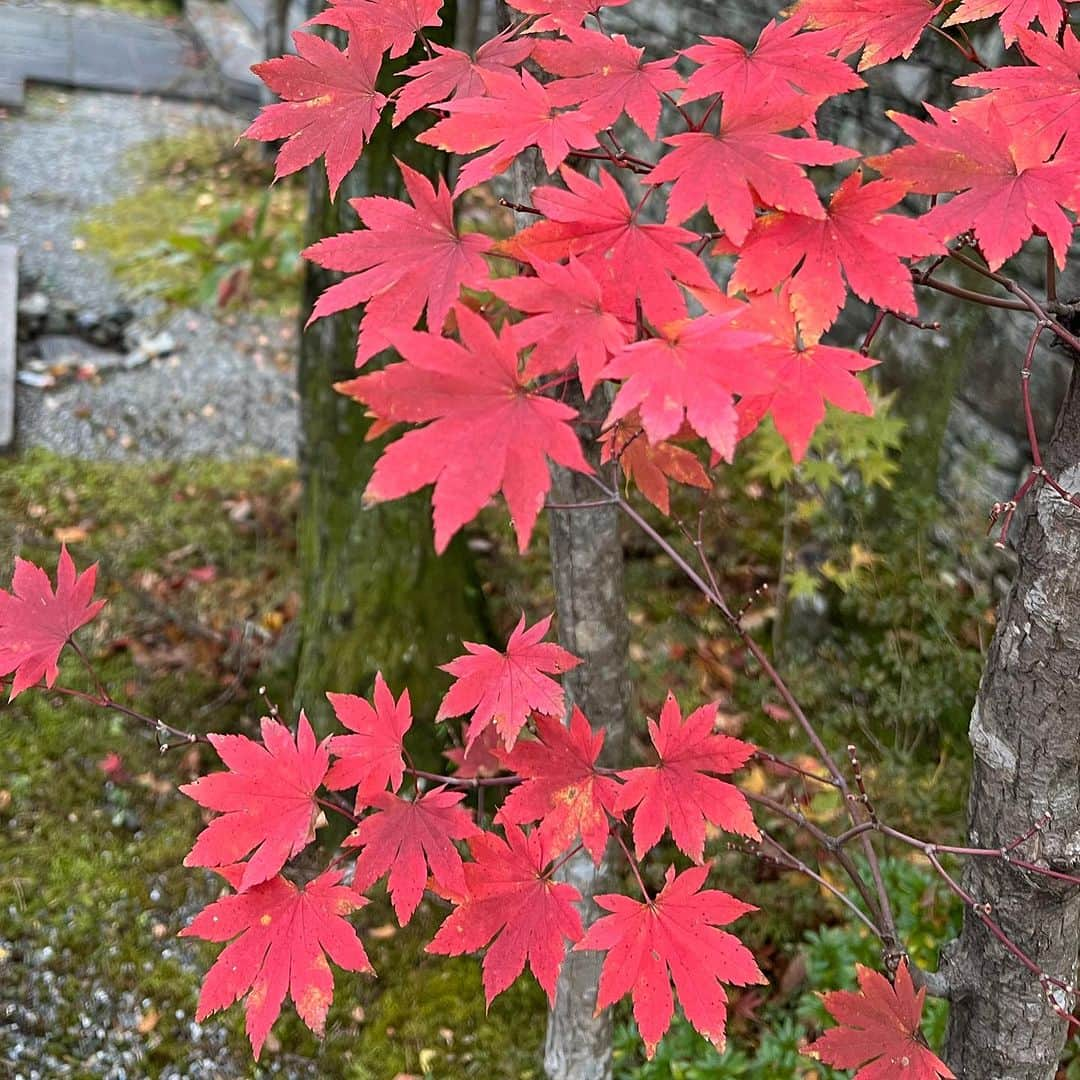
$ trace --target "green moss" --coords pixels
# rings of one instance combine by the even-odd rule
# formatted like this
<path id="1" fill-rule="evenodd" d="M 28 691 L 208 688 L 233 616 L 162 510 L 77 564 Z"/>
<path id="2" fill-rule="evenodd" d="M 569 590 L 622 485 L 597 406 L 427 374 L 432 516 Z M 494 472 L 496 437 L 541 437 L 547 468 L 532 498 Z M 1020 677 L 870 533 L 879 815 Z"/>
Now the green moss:
<path id="1" fill-rule="evenodd" d="M 120 280 L 136 293 L 150 293 L 180 305 L 244 303 L 246 307 L 284 313 L 295 311 L 299 296 L 301 232 L 304 192 L 299 182 L 287 181 L 269 187 L 273 169 L 252 144 L 233 145 L 233 133 L 220 129 L 196 129 L 185 136 L 142 144 L 129 154 L 126 166 L 135 178 L 136 191 L 92 212 L 79 226 L 90 250 L 103 254 Z"/>

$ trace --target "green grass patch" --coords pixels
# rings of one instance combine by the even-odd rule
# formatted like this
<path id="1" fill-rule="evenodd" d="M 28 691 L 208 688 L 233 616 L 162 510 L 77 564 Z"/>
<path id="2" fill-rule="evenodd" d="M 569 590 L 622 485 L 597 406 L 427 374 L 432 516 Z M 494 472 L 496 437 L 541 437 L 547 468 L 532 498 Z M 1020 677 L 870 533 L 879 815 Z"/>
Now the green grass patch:
<path id="1" fill-rule="evenodd" d="M 104 255 L 118 278 L 137 294 L 150 294 L 180 306 L 212 305 L 222 308 L 236 306 L 282 314 L 293 313 L 298 306 L 305 191 L 296 177 L 271 185 L 274 169 L 259 147 L 245 141 L 234 145 L 236 132 L 204 127 L 181 137 L 164 139 L 138 146 L 130 152 L 125 166 L 138 180 L 134 192 L 93 211 L 79 226 L 89 249 Z"/>

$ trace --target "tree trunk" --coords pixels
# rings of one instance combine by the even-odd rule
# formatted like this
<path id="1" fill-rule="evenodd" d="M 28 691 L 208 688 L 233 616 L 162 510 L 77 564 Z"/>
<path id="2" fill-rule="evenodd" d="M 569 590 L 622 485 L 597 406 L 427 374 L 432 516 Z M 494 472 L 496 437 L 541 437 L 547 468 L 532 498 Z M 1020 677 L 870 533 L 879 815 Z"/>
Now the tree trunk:
<path id="1" fill-rule="evenodd" d="M 1076 697 L 1080 672 L 1080 510 L 1063 502 L 1044 485 L 1031 503 L 1018 537 L 1019 571 L 999 619 L 969 728 L 974 758 L 969 810 L 970 844 L 996 849 L 1007 846 L 1045 818 L 1045 826 L 1017 849 L 1016 856 L 1075 875 L 1080 872 L 1080 709 Z M 1068 1025 L 1054 1011 L 1038 978 L 1002 947 L 974 911 L 967 910 L 960 939 L 949 948 L 942 962 L 953 990 L 945 1058 L 963 1080 L 1054 1080 Z M 1080 936 L 1080 889 L 1021 871 L 1000 860 L 974 858 L 968 862 L 963 884 L 976 902 L 990 905 L 989 916 L 1047 974 L 1075 987 Z M 1047 456 L 1047 469 L 1070 491 L 1080 490 L 1080 369 L 1075 369 Z M 1048 988 L 1057 1006 L 1067 1013 L 1074 1007 L 1074 995 Z"/>
<path id="2" fill-rule="evenodd" d="M 563 677 L 568 707 L 576 703 L 594 726 L 606 730 L 601 764 L 625 766 L 631 686 L 628 669 L 629 628 L 623 583 L 623 559 L 617 507 L 604 506 L 596 508 L 550 511 L 550 553 L 561 644 L 585 662 Z M 569 952 L 561 972 L 555 1003 L 549 1015 L 545 1052 L 545 1069 L 550 1080 L 609 1080 L 612 1074 L 610 1009 L 593 1016 L 603 955 L 596 952 Z M 561 875 L 586 897 L 582 913 L 586 926 L 602 914 L 590 898 L 613 887 L 609 864 L 611 844 L 599 869 L 584 850 L 566 864 Z M 553 466 L 552 503 L 563 504 L 596 501 L 597 489 L 586 476 Z M 606 416 L 610 402 L 600 389 L 587 404 L 570 401 L 582 409 L 582 444 L 591 463 L 597 467 L 596 424 Z M 613 474 L 604 478 L 610 487 L 619 482 Z"/>
<path id="3" fill-rule="evenodd" d="M 434 554 L 429 500 L 423 495 L 366 508 L 361 498 L 382 446 L 364 441 L 369 425 L 362 408 L 333 389 L 333 382 L 354 376 L 358 312 L 317 321 L 301 338 L 299 373 L 301 424 L 300 468 L 303 486 L 298 535 L 303 597 L 295 704 L 306 709 L 317 730 L 327 731 L 331 720 L 325 691 L 365 693 L 379 669 L 397 694 L 408 684 L 415 714 L 434 717 L 447 680 L 435 668 L 459 653 L 461 639 L 484 640 L 488 637 L 481 595 L 464 542 L 459 537 L 440 558 Z M 408 125 L 392 130 L 386 117 L 332 204 L 321 165 L 312 169 L 307 242 L 356 227 L 357 219 L 346 199 L 372 193 L 401 197 L 400 176 L 391 158 L 394 154 L 430 174 L 435 156 L 415 143 L 415 130 Z M 302 318 L 306 319 L 319 292 L 339 278 L 308 263 Z"/>
<path id="4" fill-rule="evenodd" d="M 563 677 L 568 712 L 576 704 L 594 727 L 604 728 L 606 735 L 600 764 L 625 766 L 631 690 L 628 663 L 629 626 L 623 581 L 623 556 L 617 507 L 611 506 L 549 511 L 550 551 L 560 644 L 585 662 Z M 602 955 L 595 952 L 569 952 L 564 961 L 547 1027 L 544 1065 L 549 1080 L 610 1080 L 612 1073 L 612 1035 L 610 1009 L 594 1017 Z M 613 488 L 618 482 L 615 465 L 600 467 L 596 434 L 610 407 L 610 396 L 601 387 L 586 404 L 576 381 L 562 399 L 580 411 L 579 436 L 585 456 Z M 590 897 L 613 888 L 609 849 L 598 869 L 584 850 L 567 862 L 557 876 L 575 886 L 583 897 L 582 918 L 586 927 L 602 914 Z M 561 505 L 595 502 L 599 492 L 588 477 L 553 464 L 550 502 Z M 509 171 L 515 202 L 528 205 L 533 188 L 547 179 L 539 153 L 534 150 L 520 156 Z M 519 231 L 533 223 L 528 215 L 515 214 Z"/>

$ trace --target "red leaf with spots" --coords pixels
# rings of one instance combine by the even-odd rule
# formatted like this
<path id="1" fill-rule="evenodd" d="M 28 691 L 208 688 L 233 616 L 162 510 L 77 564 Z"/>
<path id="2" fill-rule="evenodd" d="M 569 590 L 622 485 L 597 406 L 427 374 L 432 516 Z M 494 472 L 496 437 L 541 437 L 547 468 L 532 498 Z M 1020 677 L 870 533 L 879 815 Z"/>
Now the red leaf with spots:
<path id="1" fill-rule="evenodd" d="M 533 712 L 562 717 L 565 710 L 563 688 L 550 675 L 563 673 L 576 667 L 582 661 L 555 643 L 543 641 L 552 620 L 551 614 L 527 629 L 523 614 L 508 641 L 505 653 L 486 645 L 464 642 L 468 653 L 441 667 L 457 680 L 443 699 L 436 719 L 440 720 L 472 712 L 472 718 L 466 733 L 467 747 L 471 747 L 480 734 L 491 724 L 500 735 L 507 749 L 512 748 L 522 727 Z"/>
<path id="2" fill-rule="evenodd" d="M 244 133 L 244 137 L 264 141 L 287 140 L 277 154 L 276 177 L 292 174 L 324 155 L 331 196 L 335 196 L 342 180 L 358 159 L 377 122 L 387 99 L 375 89 L 381 55 L 358 37 L 351 39 L 344 53 L 315 35 L 294 31 L 293 38 L 297 54 L 273 59 L 254 65 L 253 70 L 282 101 L 265 107 Z"/>
<path id="3" fill-rule="evenodd" d="M 396 703 L 380 671 L 376 675 L 373 698 L 374 705 L 355 695 L 332 693 L 327 694 L 339 722 L 354 734 L 332 736 L 329 742 L 330 753 L 336 758 L 325 778 L 325 786 L 334 791 L 357 787 L 356 807 L 358 811 L 388 789 L 395 793 L 401 785 L 404 772 L 403 740 L 413 721 L 408 690 L 403 691 Z"/>
<path id="4" fill-rule="evenodd" d="M 401 73 L 408 80 L 397 95 L 393 122 L 395 127 L 418 110 L 433 103 L 455 99 L 482 96 L 485 92 L 482 72 L 513 76 L 515 68 L 531 54 L 535 43 L 530 40 L 514 40 L 512 28 L 508 28 L 480 46 L 474 57 L 455 49 L 432 43 L 433 58 L 419 62 Z"/>
<path id="5" fill-rule="evenodd" d="M 344 280 L 326 289 L 315 304 L 309 322 L 366 302 L 358 340 L 357 365 L 389 346 L 390 332 L 413 329 L 426 308 L 428 331 L 439 334 L 452 304 L 458 299 L 462 286 L 483 287 L 489 274 L 482 254 L 491 248 L 491 240 L 479 234 L 460 235 L 454 224 L 452 199 L 444 180 L 440 176 L 437 190 L 428 179 L 403 163 L 397 162 L 413 206 L 393 198 L 372 196 L 349 200 L 367 228 L 326 238 L 307 248 L 302 255 L 324 268 L 348 273 Z"/>
<path id="6" fill-rule="evenodd" d="M 538 831 L 527 835 L 514 825 L 505 826 L 506 841 L 490 832 L 468 841 L 474 861 L 464 864 L 467 894 L 450 898 L 457 904 L 426 949 L 429 953 L 455 956 L 481 949 L 491 943 L 483 960 L 483 982 L 488 1005 L 520 975 L 526 963 L 553 1003 L 558 975 L 565 955 L 566 941 L 575 942 L 582 937 L 582 924 L 576 905 L 582 897 L 572 885 L 552 881 L 547 865 L 551 857 Z"/>
<path id="7" fill-rule="evenodd" d="M 323 873 L 301 889 L 278 875 L 239 894 L 227 896 L 205 908 L 179 935 L 217 942 L 231 941 L 220 954 L 204 980 L 196 1015 L 197 1022 L 245 997 L 246 1029 L 256 1060 L 287 995 L 291 997 L 302 1020 L 315 1034 L 322 1035 L 335 984 L 326 958 L 348 971 L 373 971 L 357 933 L 344 917 L 367 903 L 363 897 L 341 883 L 342 871 Z M 240 886 L 242 867 L 226 867 L 219 871 L 234 888 Z"/>
<path id="8" fill-rule="evenodd" d="M 686 316 L 685 301 L 676 282 L 708 290 L 715 285 L 702 260 L 684 246 L 700 240 L 696 234 L 676 226 L 646 223 L 640 214 L 645 198 L 632 208 L 618 182 L 608 172 L 600 172 L 598 183 L 565 166 L 560 174 L 568 190 L 547 186 L 534 189 L 531 202 L 547 218 L 517 234 L 500 247 L 508 254 L 557 262 L 572 254 L 580 256 L 588 253 L 608 261 L 633 295 L 640 300 L 645 314 L 656 326 Z"/>
<path id="9" fill-rule="evenodd" d="M 605 951 L 596 1004 L 598 1012 L 631 992 L 634 1015 L 649 1058 L 668 1028 L 674 1011 L 673 984 L 686 1019 L 721 1051 L 725 1043 L 727 996 L 722 984 L 742 986 L 767 982 L 749 950 L 733 935 L 719 928 L 756 909 L 721 891 L 703 888 L 709 867 L 693 867 L 676 876 L 674 866 L 667 870 L 664 889 L 648 904 L 616 893 L 596 896 L 596 903 L 609 913 L 592 924 L 575 949 Z"/>
<path id="10" fill-rule="evenodd" d="M 926 990 L 915 992 L 906 961 L 902 961 L 897 971 L 895 985 L 891 985 L 884 976 L 860 964 L 856 965 L 860 991 L 833 991 L 823 995 L 823 1004 L 840 1026 L 829 1031 L 802 1051 L 839 1069 L 859 1068 L 853 1080 L 954 1080 L 954 1074 L 926 1045 L 920 1027 Z"/>
<path id="11" fill-rule="evenodd" d="M 795 138 L 781 133 L 805 124 L 812 116 L 812 99 L 808 105 L 795 100 L 779 108 L 759 101 L 724 103 L 718 132 L 687 132 L 666 137 L 664 141 L 674 147 L 644 179 L 651 184 L 673 182 L 668 199 L 669 220 L 683 222 L 704 205 L 732 243 L 740 246 L 753 224 L 756 203 L 817 218 L 825 217 L 815 189 L 800 165 L 830 165 L 855 156 L 853 151 L 816 138 Z"/>
<path id="12" fill-rule="evenodd" d="M 444 0 L 331 0 L 331 6 L 310 19 L 306 25 L 331 25 L 349 31 L 351 41 L 362 42 L 364 47 L 379 57 L 387 49 L 392 58 L 403 56 L 412 46 L 417 36 L 426 27 L 437 27 L 442 24 L 438 14 Z"/>
<path id="13" fill-rule="evenodd" d="M 754 751 L 754 747 L 729 736 L 713 732 L 717 711 L 715 703 L 701 707 L 683 719 L 676 699 L 669 693 L 658 722 L 649 720 L 650 737 L 659 759 L 656 766 L 641 767 L 618 773 L 625 782 L 616 802 L 618 812 L 634 809 L 633 833 L 636 855 L 640 859 L 669 828 L 677 847 L 698 863 L 703 855 L 706 822 L 753 839 L 759 835 L 747 799 L 732 785 L 719 779 L 713 774 L 728 775 L 743 765 Z"/>
<path id="14" fill-rule="evenodd" d="M 944 0 L 830 0 L 801 0 L 796 9 L 796 17 L 810 27 L 837 31 L 836 47 L 842 57 L 863 49 L 858 69 L 862 71 L 900 56 L 909 57 L 928 24 L 944 7 Z"/>
<path id="15" fill-rule="evenodd" d="M 733 328 L 732 321 L 742 307 L 731 301 L 727 314 L 711 314 L 667 324 L 662 329 L 663 336 L 633 343 L 616 354 L 601 374 L 606 378 L 623 380 L 606 422 L 610 424 L 637 410 L 643 430 L 657 444 L 677 434 L 686 422 L 724 458 L 730 460 L 734 450 L 737 421 L 733 395 L 760 392 L 772 385 L 750 347 L 763 337 Z"/>
<path id="16" fill-rule="evenodd" d="M 0 676 L 14 673 L 9 701 L 44 678 L 47 686 L 53 686 L 58 674 L 58 658 L 64 646 L 75 631 L 95 618 L 106 601 L 92 601 L 97 571 L 96 563 L 79 575 L 67 550 L 63 545 L 58 563 L 55 593 L 45 571 L 27 560 L 16 558 L 11 593 L 0 588 Z"/>
<path id="17" fill-rule="evenodd" d="M 580 105 L 600 128 L 613 125 L 624 111 L 650 138 L 655 138 L 661 110 L 661 96 L 682 86 L 682 78 L 673 68 L 675 58 L 644 62 L 644 48 L 633 47 L 621 33 L 610 37 L 593 30 L 571 28 L 565 31 L 569 40 L 541 41 L 532 55 L 541 67 L 560 78 L 548 87 L 552 101 L 559 106 Z"/>
<path id="18" fill-rule="evenodd" d="M 535 276 L 491 280 L 487 288 L 520 312 L 528 313 L 529 317 L 515 325 L 515 334 L 520 345 L 534 347 L 528 361 L 527 374 L 532 377 L 562 370 L 576 362 L 581 383 L 586 395 L 590 395 L 602 369 L 611 355 L 634 338 L 635 309 L 632 297 L 613 279 L 601 283 L 585 261 L 571 256 L 567 265 L 534 260 Z M 602 273 L 605 263 L 597 267 Z"/>
<path id="19" fill-rule="evenodd" d="M 520 825 L 540 821 L 539 830 L 551 854 L 556 855 L 568 849 L 579 835 L 597 866 L 603 855 L 609 835 L 609 813 L 613 814 L 619 785 L 615 778 L 598 772 L 596 762 L 604 743 L 604 731 L 593 731 L 583 713 L 576 706 L 572 711 L 569 728 L 551 715 L 538 715 L 535 721 L 538 738 L 534 740 L 519 740 L 511 753 L 503 755 L 504 767 L 523 778 L 523 783 L 511 790 L 496 816 L 498 823 Z"/>
<path id="20" fill-rule="evenodd" d="M 243 866 L 236 887 L 243 892 L 277 875 L 287 860 L 300 852 L 315 838 L 314 824 L 320 810 L 314 797 L 327 772 L 329 762 L 328 739 L 318 744 L 305 714 L 301 713 L 295 742 L 285 725 L 266 717 L 261 722 L 261 743 L 244 736 L 211 734 L 208 738 L 228 770 L 211 774 L 178 789 L 204 807 L 221 813 L 203 830 L 183 865 L 218 868 L 235 864 L 254 849 L 254 854 Z"/>
<path id="21" fill-rule="evenodd" d="M 627 480 L 633 482 L 644 496 L 666 516 L 670 513 L 669 480 L 707 490 L 712 486 L 710 478 L 696 455 L 688 449 L 674 445 L 671 441 L 653 443 L 644 432 L 636 412 L 632 412 L 627 418 L 618 421 L 601 435 L 601 462 L 617 461 Z"/>
<path id="22" fill-rule="evenodd" d="M 874 366 L 877 362 L 851 350 L 819 344 L 815 338 L 801 334 L 786 285 L 778 294 L 770 293 L 753 297 L 747 309 L 737 320 L 741 327 L 767 335 L 769 339 L 753 348 L 763 368 L 771 372 L 775 384 L 768 393 L 743 397 L 738 405 L 740 439 L 754 429 L 767 414 L 771 416 L 779 433 L 788 444 L 794 461 L 800 461 L 818 424 L 824 419 L 827 401 L 848 412 L 871 415 L 873 408 L 865 389 L 853 373 Z"/>
<path id="23" fill-rule="evenodd" d="M 943 25 L 950 26 L 997 17 L 1005 42 L 1010 45 L 1015 41 L 1020 30 L 1029 27 L 1034 21 L 1038 20 L 1044 32 L 1051 39 L 1056 38 L 1064 18 L 1064 8 L 1060 0 L 963 0 Z"/>
<path id="24" fill-rule="evenodd" d="M 502 490 L 523 552 L 551 484 L 548 459 L 580 472 L 592 473 L 571 423 L 577 414 L 573 408 L 529 389 L 519 369 L 517 343 L 512 327 L 505 327 L 498 337 L 482 317 L 459 304 L 455 309 L 462 344 L 433 334 L 398 331 L 389 336 L 406 361 L 337 385 L 338 390 L 361 401 L 383 422 L 427 423 L 426 427 L 410 431 L 390 445 L 378 461 L 364 496 L 375 502 L 401 497 L 432 483 L 436 550 L 441 553 L 458 530 L 478 513 L 495 493 Z"/>
<path id="25" fill-rule="evenodd" d="M 684 50 L 683 55 L 702 66 L 693 73 L 680 100 L 680 105 L 722 92 L 725 103 L 745 107 L 766 98 L 772 107 L 789 106 L 795 100 L 814 110 L 828 98 L 860 88 L 865 84 L 845 62 L 831 55 L 837 45 L 837 34 L 832 31 L 799 32 L 800 20 L 780 22 L 772 21 L 763 29 L 756 44 L 750 50 L 731 38 L 704 36 L 705 43 Z"/>
<path id="26" fill-rule="evenodd" d="M 952 111 L 980 118 L 993 106 L 1017 139 L 1026 141 L 1032 153 L 1036 148 L 1048 157 L 1067 135 L 1073 142 L 1080 119 L 1080 40 L 1073 31 L 1067 29 L 1061 44 L 1045 35 L 1026 30 L 1017 30 L 1019 48 L 1028 63 L 1001 67 L 956 79 L 958 85 L 993 91 L 983 97 L 961 101 Z"/>
<path id="27" fill-rule="evenodd" d="M 598 16 L 603 7 L 619 7 L 630 2 L 630 0 L 507 0 L 508 6 L 525 14 L 540 16 L 530 27 L 530 32 L 535 33 L 552 30 L 565 31 L 572 28 L 580 27 L 588 15 Z"/>
<path id="28" fill-rule="evenodd" d="M 480 832 L 468 811 L 458 806 L 466 795 L 439 787 L 411 802 L 384 791 L 370 800 L 375 812 L 365 818 L 344 842 L 344 846 L 360 846 L 362 850 L 356 862 L 355 888 L 363 892 L 389 871 L 388 887 L 400 926 L 408 923 L 420 902 L 430 872 L 439 887 L 449 895 L 462 895 L 466 889 L 461 857 L 453 842 L 477 836 Z"/>
<path id="29" fill-rule="evenodd" d="M 505 75 L 497 72 L 481 72 L 487 93 L 482 97 L 458 98 L 435 106 L 451 114 L 417 137 L 419 142 L 460 154 L 488 151 L 466 163 L 461 169 L 456 187 L 458 192 L 475 186 L 506 170 L 519 153 L 531 146 L 539 148 L 548 172 L 554 171 L 573 149 L 590 149 L 597 146 L 595 131 L 600 127 L 584 110 L 572 109 L 559 112 L 549 88 L 525 71 L 520 74 Z"/>
<path id="30" fill-rule="evenodd" d="M 1059 266 L 1063 270 L 1074 226 L 1064 209 L 1080 210 L 1080 146 L 1074 138 L 1050 149 L 1007 124 L 992 103 L 976 117 L 962 111 L 950 112 L 925 105 L 933 124 L 890 111 L 888 115 L 915 143 L 866 161 L 869 166 L 914 191 L 926 194 L 960 193 L 937 205 L 919 220 L 937 239 L 946 240 L 972 229 L 990 268 L 996 270 L 1037 230 L 1046 234 Z"/>
<path id="31" fill-rule="evenodd" d="M 852 291 L 869 303 L 913 316 L 918 314 L 910 270 L 900 259 L 944 252 L 944 246 L 930 235 L 924 221 L 884 213 L 903 198 L 907 189 L 904 184 L 882 181 L 861 185 L 861 173 L 855 172 L 843 182 L 832 197 L 824 219 L 776 211 L 760 216 L 738 251 L 739 261 L 729 282 L 729 291 L 766 292 L 790 277 L 789 293 L 796 316 L 806 334 L 818 339 L 835 320 L 847 298 L 846 280 Z"/>

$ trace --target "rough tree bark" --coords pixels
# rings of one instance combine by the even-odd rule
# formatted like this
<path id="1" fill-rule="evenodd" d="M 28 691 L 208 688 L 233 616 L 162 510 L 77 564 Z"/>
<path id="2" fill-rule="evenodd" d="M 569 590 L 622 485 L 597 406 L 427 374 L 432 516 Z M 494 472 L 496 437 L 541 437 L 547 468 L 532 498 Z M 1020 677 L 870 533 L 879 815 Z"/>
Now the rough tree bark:
<path id="1" fill-rule="evenodd" d="M 361 497 L 382 446 L 363 442 L 370 423 L 356 403 L 333 390 L 333 382 L 353 376 L 358 312 L 317 321 L 302 337 L 299 370 L 301 425 L 300 465 L 303 487 L 298 535 L 303 597 L 295 704 L 306 709 L 316 727 L 325 731 L 330 723 L 325 691 L 365 693 L 379 669 L 397 693 L 408 683 L 415 715 L 434 716 L 447 681 L 435 668 L 459 652 L 461 639 L 484 640 L 488 637 L 481 596 L 465 545 L 459 538 L 440 559 L 432 548 L 429 499 L 420 496 L 371 507 L 364 506 Z M 371 193 L 403 197 L 393 154 L 430 174 L 435 159 L 415 143 L 415 131 L 406 125 L 392 130 L 386 118 L 332 204 L 322 168 L 312 169 L 307 242 L 356 227 L 357 219 L 346 199 Z M 306 319 L 318 294 L 337 277 L 308 263 L 302 319 Z"/>
<path id="2" fill-rule="evenodd" d="M 1080 707 L 1076 691 L 1080 677 L 1080 510 L 1063 502 L 1043 485 L 1021 527 L 1018 539 L 1019 571 L 1000 616 L 969 727 L 974 759 L 969 811 L 970 842 L 975 846 L 998 848 L 1010 844 L 1046 817 L 1046 825 L 1016 851 L 1019 856 L 1076 875 L 1080 870 Z M 1003 949 L 974 912 L 967 910 L 961 936 L 942 960 L 953 995 L 945 1052 L 947 1061 L 962 1080 L 1053 1080 L 1067 1031 L 1036 977 Z M 994 921 L 1048 974 L 1075 987 L 1080 943 L 1080 889 L 1028 874 L 998 860 L 970 859 L 963 884 L 976 902 L 988 904 Z M 1080 368 L 1076 368 L 1047 453 L 1047 468 L 1068 490 L 1080 491 Z M 1057 1006 L 1069 1013 L 1075 1004 L 1071 995 L 1053 990 Z"/>

